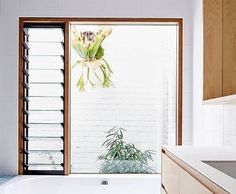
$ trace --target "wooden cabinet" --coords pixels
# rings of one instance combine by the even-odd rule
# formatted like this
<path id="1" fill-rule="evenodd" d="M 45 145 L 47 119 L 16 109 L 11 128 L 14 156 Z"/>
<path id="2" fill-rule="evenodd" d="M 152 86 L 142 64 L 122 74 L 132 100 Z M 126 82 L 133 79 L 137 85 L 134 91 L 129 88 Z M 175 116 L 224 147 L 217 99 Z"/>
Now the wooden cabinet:
<path id="1" fill-rule="evenodd" d="M 234 0 L 223 0 L 223 95 L 229 95 L 236 94 L 236 1 Z"/>
<path id="2" fill-rule="evenodd" d="M 199 182 L 189 174 L 185 171 L 182 169 L 180 169 L 180 194 L 191 194 L 214 194 L 211 192 Z"/>
<path id="3" fill-rule="evenodd" d="M 162 154 L 162 194 L 214 194 L 210 191 L 203 185 L 182 168 L 170 158 L 165 154 Z"/>
<path id="4" fill-rule="evenodd" d="M 203 96 L 204 100 L 206 100 L 236 94 L 236 10 L 236 0 L 203 0 L 204 24 L 204 73 Z"/>
<path id="5" fill-rule="evenodd" d="M 164 191 L 169 194 L 180 194 L 180 190 L 179 188 L 180 184 L 179 171 L 180 170 L 179 166 L 175 163 L 169 158 L 164 154 L 162 156 L 162 184 L 164 187 Z"/>
<path id="6" fill-rule="evenodd" d="M 222 82 L 223 78 L 222 73 L 223 69 L 222 62 L 222 9 L 222 0 L 204 0 L 204 6 L 203 4 L 204 14 L 204 78 L 203 82 L 204 82 L 203 88 L 204 90 L 204 100 L 210 99 L 222 96 L 223 88 Z"/>

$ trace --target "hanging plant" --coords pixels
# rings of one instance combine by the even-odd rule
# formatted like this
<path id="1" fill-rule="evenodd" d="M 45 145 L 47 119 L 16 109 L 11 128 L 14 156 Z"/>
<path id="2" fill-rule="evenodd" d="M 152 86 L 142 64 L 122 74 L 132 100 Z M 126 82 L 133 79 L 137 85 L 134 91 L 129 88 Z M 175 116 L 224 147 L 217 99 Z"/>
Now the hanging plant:
<path id="1" fill-rule="evenodd" d="M 77 83 L 77 87 L 78 87 L 80 92 L 84 91 L 87 84 L 91 85 L 93 87 L 98 87 L 109 88 L 112 84 L 111 77 L 112 71 L 108 63 L 104 58 L 104 48 L 102 47 L 102 43 L 106 37 L 110 35 L 112 31 L 110 28 L 103 28 L 96 32 L 86 31 L 82 32 L 78 32 L 75 27 L 72 31 L 72 46 L 76 53 L 79 59 L 73 64 L 72 68 L 78 67 L 79 75 Z"/>

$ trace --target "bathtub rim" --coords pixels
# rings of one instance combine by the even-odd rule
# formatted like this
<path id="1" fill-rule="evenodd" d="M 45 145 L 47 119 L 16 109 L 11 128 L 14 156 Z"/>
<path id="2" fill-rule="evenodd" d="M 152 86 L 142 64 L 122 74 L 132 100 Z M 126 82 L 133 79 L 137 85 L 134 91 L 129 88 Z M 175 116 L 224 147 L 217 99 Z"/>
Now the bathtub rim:
<path id="1" fill-rule="evenodd" d="M 70 178 L 74 179 L 79 178 L 79 179 L 86 178 L 91 178 L 104 180 L 115 179 L 131 178 L 140 179 L 146 178 L 144 179 L 151 179 L 156 178 L 161 180 L 161 174 L 70 174 L 68 175 L 18 175 L 13 177 L 7 181 L 1 184 L 0 185 L 0 193 L 4 192 L 5 191 L 10 187 L 17 183 L 22 183 L 33 180 L 48 178 L 56 178 L 54 179 L 63 178 L 67 179 Z"/>

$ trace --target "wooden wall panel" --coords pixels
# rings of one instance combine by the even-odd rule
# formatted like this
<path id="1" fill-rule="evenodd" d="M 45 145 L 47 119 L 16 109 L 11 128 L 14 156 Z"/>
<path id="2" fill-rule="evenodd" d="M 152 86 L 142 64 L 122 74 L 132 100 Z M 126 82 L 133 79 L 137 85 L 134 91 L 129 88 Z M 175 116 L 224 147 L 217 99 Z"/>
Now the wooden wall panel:
<path id="1" fill-rule="evenodd" d="M 203 6 L 204 12 L 204 83 L 203 90 L 204 88 L 203 96 L 204 100 L 223 96 L 223 75 L 222 77 L 223 72 L 222 67 L 223 69 L 222 63 L 223 59 L 222 58 L 222 27 L 223 29 L 222 22 L 222 6 L 223 0 L 204 0 Z"/>
<path id="2" fill-rule="evenodd" d="M 223 94 L 224 96 L 229 95 L 235 94 L 236 92 L 236 1 L 234 0 L 224 0 L 223 3 Z"/>

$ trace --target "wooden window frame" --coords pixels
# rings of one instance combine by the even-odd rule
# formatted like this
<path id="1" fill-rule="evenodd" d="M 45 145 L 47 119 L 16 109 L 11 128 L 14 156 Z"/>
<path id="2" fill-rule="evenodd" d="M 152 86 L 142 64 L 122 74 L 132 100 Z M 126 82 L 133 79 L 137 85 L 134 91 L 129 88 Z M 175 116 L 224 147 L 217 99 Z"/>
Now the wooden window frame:
<path id="1" fill-rule="evenodd" d="M 23 62 L 22 57 L 23 53 L 23 49 L 22 45 L 23 41 L 23 29 L 24 25 L 28 23 L 43 24 L 57 23 L 66 25 L 65 26 L 65 88 L 64 104 L 65 102 L 64 112 L 64 171 L 64 175 L 70 174 L 70 63 L 69 59 L 70 55 L 69 40 L 69 29 L 70 23 L 76 22 L 99 23 L 105 24 L 126 23 L 134 24 L 135 23 L 142 24 L 151 23 L 159 23 L 178 24 L 178 62 L 177 67 L 178 71 L 177 80 L 177 116 L 176 139 L 176 145 L 182 145 L 182 102 L 183 66 L 183 18 L 71 18 L 37 17 L 20 17 L 19 20 L 19 62 L 18 95 L 18 174 L 21 175 L 23 174 L 23 123 L 23 116 L 22 112 L 23 108 L 23 87 L 21 83 L 23 82 L 23 76 L 22 72 L 23 68 Z"/>

